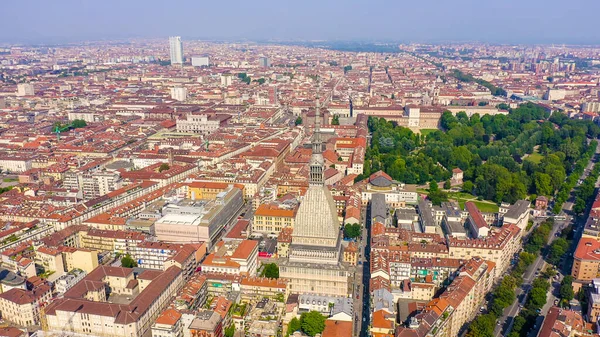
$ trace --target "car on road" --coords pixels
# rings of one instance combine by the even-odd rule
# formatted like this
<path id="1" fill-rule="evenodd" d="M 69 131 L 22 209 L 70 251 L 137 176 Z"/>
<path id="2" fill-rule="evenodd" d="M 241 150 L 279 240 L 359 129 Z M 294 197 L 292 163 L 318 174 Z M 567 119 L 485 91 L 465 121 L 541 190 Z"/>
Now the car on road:
<path id="1" fill-rule="evenodd" d="M 558 301 L 559 303 L 558 299 L 555 299 L 554 302 L 555 307 L 557 304 L 558 306 Z"/>

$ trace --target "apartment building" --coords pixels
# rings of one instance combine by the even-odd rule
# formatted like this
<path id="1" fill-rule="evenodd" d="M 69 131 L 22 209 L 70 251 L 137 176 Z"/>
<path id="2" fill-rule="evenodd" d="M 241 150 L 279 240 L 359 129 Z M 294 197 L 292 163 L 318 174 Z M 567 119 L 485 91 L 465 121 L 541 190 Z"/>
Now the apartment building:
<path id="1" fill-rule="evenodd" d="M 215 252 L 209 254 L 201 264 L 202 271 L 206 273 L 221 273 L 239 275 L 255 276 L 258 268 L 258 242 L 253 240 L 240 240 L 242 241 L 219 242 L 215 248 Z"/>
<path id="2" fill-rule="evenodd" d="M 181 320 L 182 314 L 176 310 L 172 309 L 164 310 L 156 320 L 151 329 L 152 337 L 182 337 L 184 328 Z"/>
<path id="3" fill-rule="evenodd" d="M 105 195 L 122 187 L 123 183 L 118 171 L 79 171 L 68 171 L 64 173 L 63 182 L 63 187 L 67 189 L 81 191 L 82 197 L 86 200 L 90 200 Z"/>
<path id="4" fill-rule="evenodd" d="M 35 262 L 39 265 L 43 267 L 46 272 L 55 272 L 56 276 L 60 276 L 64 274 L 64 267 L 63 256 L 61 252 L 57 249 L 42 246 L 37 249 L 35 255 Z"/>
<path id="5" fill-rule="evenodd" d="M 577 247 L 573 255 L 574 259 L 573 265 L 571 273 L 575 280 L 580 281 L 588 282 L 600 276 L 600 242 L 595 239 L 582 237 L 578 243 Z"/>
<path id="6" fill-rule="evenodd" d="M 471 239 L 465 240 L 453 238 L 448 238 L 448 257 L 455 259 L 461 259 L 466 260 L 477 256 L 488 261 L 494 262 L 496 266 L 494 277 L 500 277 L 507 269 L 514 254 L 520 250 L 521 246 L 520 239 L 521 235 L 521 231 L 516 225 L 510 224 L 506 224 L 499 228 L 494 228 L 487 237 L 478 239 Z"/>
<path id="7" fill-rule="evenodd" d="M 89 249 L 61 246 L 57 247 L 61 251 L 65 268 L 65 271 L 69 272 L 73 270 L 79 269 L 89 273 L 93 270 L 98 266 L 98 255 L 97 251 Z"/>
<path id="8" fill-rule="evenodd" d="M 54 330 L 106 337 L 128 336 L 133 337 L 143 336 L 151 333 L 151 328 L 159 314 L 170 302 L 172 298 L 183 286 L 183 277 L 180 269 L 172 266 L 163 272 L 155 271 L 146 271 L 134 278 L 132 269 L 102 266 L 97 268 L 72 288 L 66 292 L 64 298 L 56 300 L 47 307 L 45 311 L 44 330 Z M 120 297 L 122 304 L 110 303 L 111 296 Z M 107 288 L 111 288 L 111 293 L 107 293 Z"/>
<path id="9" fill-rule="evenodd" d="M 55 284 L 55 288 L 57 295 L 61 296 L 74 286 L 86 276 L 88 272 L 78 269 L 74 269 L 68 273 L 63 275 L 56 280 L 54 284 Z"/>
<path id="10" fill-rule="evenodd" d="M 100 230 L 92 228 L 81 233 L 81 247 L 101 252 L 103 251 L 118 252 L 124 254 L 131 254 L 134 248 L 139 244 L 143 242 L 147 239 L 146 235 L 142 233 L 129 231 L 120 231 Z"/>
<path id="11" fill-rule="evenodd" d="M 261 277 L 255 277 L 243 276 L 240 281 L 240 289 L 242 296 L 242 300 L 249 301 L 262 299 L 264 297 L 274 297 L 283 295 L 283 301 L 285 304 L 285 300 L 289 294 L 287 287 L 287 281 L 282 279 L 272 279 Z"/>
<path id="12" fill-rule="evenodd" d="M 463 265 L 458 271 L 458 275 L 440 296 L 448 302 L 454 309 L 454 311 L 451 317 L 452 323 L 449 331 L 451 336 L 458 336 L 461 329 L 466 322 L 471 320 L 478 312 L 479 307 L 484 300 L 485 296 L 490 290 L 493 284 L 491 275 L 493 275 L 495 266 L 494 263 L 477 258 L 473 258 Z"/>
<path id="13" fill-rule="evenodd" d="M 270 204 L 261 204 L 254 213 L 254 220 L 252 224 L 252 231 L 267 234 L 278 235 L 282 229 L 287 227 L 292 228 L 294 227 L 295 218 L 298 207 L 295 205 L 280 203 L 276 204 L 272 203 Z"/>
<path id="14" fill-rule="evenodd" d="M 421 311 L 411 319 L 409 327 L 397 326 L 395 333 L 395 337 L 408 337 L 421 336 L 444 337 L 458 336 L 465 323 L 473 318 L 478 311 L 479 306 L 483 302 L 485 294 L 491 289 L 495 265 L 480 258 L 473 258 L 460 268 L 456 277 L 439 297 L 429 301 Z"/>
<path id="15" fill-rule="evenodd" d="M 45 283 L 31 290 L 27 290 L 14 288 L 0 294 L 0 313 L 3 319 L 15 324 L 25 327 L 40 324 L 40 312 L 43 306 L 49 302 L 52 296 L 51 287 Z"/>

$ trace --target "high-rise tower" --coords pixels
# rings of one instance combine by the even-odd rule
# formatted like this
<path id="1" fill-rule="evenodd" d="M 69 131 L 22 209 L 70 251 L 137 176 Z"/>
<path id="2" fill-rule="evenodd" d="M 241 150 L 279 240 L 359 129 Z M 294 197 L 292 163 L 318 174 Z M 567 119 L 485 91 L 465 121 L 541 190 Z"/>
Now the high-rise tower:
<path id="1" fill-rule="evenodd" d="M 181 37 L 177 36 L 172 36 L 174 37 L 169 37 L 170 51 L 170 57 L 171 63 L 172 65 L 177 64 L 183 64 L 183 47 L 181 39 Z"/>
<path id="2" fill-rule="evenodd" d="M 289 258 L 280 267 L 281 277 L 289 280 L 290 292 L 304 294 L 324 294 L 342 296 L 348 296 L 348 271 L 340 262 L 341 245 L 340 224 L 334 199 L 325 184 L 324 173 L 326 167 L 322 153 L 323 147 L 320 130 L 321 117 L 320 112 L 319 100 L 317 96 L 315 129 L 311 143 L 312 153 L 310 161 L 309 186 L 300 204 L 296 217 L 289 253 Z"/>

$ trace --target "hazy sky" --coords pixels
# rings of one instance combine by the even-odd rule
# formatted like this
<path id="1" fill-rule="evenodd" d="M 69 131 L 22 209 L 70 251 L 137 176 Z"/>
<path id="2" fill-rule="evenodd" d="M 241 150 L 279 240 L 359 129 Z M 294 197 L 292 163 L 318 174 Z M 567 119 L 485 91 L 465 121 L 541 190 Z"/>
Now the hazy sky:
<path id="1" fill-rule="evenodd" d="M 247 0 L 243 1 L 207 0 L 2 0 L 0 7 L 0 42 L 53 42 L 142 37 L 158 38 L 177 34 L 184 38 L 223 39 L 284 39 L 393 40 L 407 42 L 429 42 L 474 40 L 487 42 L 544 43 L 600 43 L 600 28 L 598 17 L 600 10 L 600 0 L 392 0 L 388 1 L 370 0 Z"/>

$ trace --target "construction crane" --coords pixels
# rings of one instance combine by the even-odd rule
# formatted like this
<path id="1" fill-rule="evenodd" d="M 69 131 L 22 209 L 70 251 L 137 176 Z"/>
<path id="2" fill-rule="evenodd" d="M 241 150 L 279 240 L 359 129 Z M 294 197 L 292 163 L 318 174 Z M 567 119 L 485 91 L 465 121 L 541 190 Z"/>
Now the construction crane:
<path id="1" fill-rule="evenodd" d="M 72 123 L 70 123 L 66 125 L 61 125 L 60 123 L 56 123 L 54 127 L 52 132 L 57 134 L 57 138 L 60 142 L 60 133 L 66 131 L 70 130 L 72 127 Z"/>

